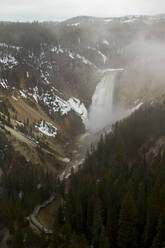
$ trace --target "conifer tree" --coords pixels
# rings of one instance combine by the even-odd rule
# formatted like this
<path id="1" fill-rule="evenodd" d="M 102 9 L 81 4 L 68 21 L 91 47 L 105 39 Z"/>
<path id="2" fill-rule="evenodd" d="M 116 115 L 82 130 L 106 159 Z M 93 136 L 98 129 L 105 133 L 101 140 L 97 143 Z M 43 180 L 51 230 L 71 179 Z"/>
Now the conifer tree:
<path id="1" fill-rule="evenodd" d="M 128 248 L 137 247 L 137 235 L 136 222 L 137 224 L 136 215 L 136 206 L 133 198 L 129 191 L 128 191 L 124 199 L 120 212 L 119 224 L 118 239 L 118 244 L 119 248 Z"/>
<path id="2" fill-rule="evenodd" d="M 163 212 L 160 216 L 157 228 L 157 233 L 154 239 L 152 244 L 152 248 L 163 248 L 165 243 L 165 211 L 163 211 Z"/>
<path id="3" fill-rule="evenodd" d="M 109 248 L 109 241 L 107 236 L 106 235 L 105 229 L 103 226 L 102 228 L 99 240 L 99 248 Z"/>

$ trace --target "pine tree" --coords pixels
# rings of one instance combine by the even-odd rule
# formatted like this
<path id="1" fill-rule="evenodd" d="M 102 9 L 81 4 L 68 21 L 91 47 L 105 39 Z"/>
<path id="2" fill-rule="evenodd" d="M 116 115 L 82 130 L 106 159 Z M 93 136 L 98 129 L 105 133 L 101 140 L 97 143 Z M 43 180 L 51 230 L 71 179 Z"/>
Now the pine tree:
<path id="1" fill-rule="evenodd" d="M 118 210 L 117 212 L 115 205 L 113 208 L 109 208 L 109 212 L 107 218 L 106 232 L 109 239 L 109 244 L 111 248 L 116 248 L 117 246 L 117 239 L 118 223 Z"/>
<path id="2" fill-rule="evenodd" d="M 107 236 L 106 235 L 105 229 L 103 226 L 102 229 L 99 240 L 99 248 L 109 248 L 109 241 Z"/>
<path id="3" fill-rule="evenodd" d="M 155 183 L 155 184 L 151 190 L 151 193 L 149 197 L 148 198 L 148 204 L 146 220 L 146 224 L 144 229 L 143 238 L 143 246 L 145 247 L 149 247 L 152 245 L 153 239 L 156 234 L 156 229 L 158 222 L 159 214 L 161 210 L 160 197 L 160 186 L 159 182 Z"/>
<path id="4" fill-rule="evenodd" d="M 93 215 L 92 233 L 93 239 L 93 243 L 94 245 L 98 244 L 99 240 L 99 236 L 101 231 L 101 229 L 103 222 L 102 214 L 103 210 L 102 208 L 101 201 L 98 199 L 95 200 L 95 205 L 92 207 L 94 207 L 93 212 L 94 212 Z"/>
<path id="5" fill-rule="evenodd" d="M 136 206 L 133 198 L 129 191 L 128 191 L 124 199 L 120 212 L 119 224 L 118 239 L 118 244 L 119 248 L 128 248 L 137 247 L 137 237 L 136 222 L 137 224 L 136 215 Z"/>
<path id="6" fill-rule="evenodd" d="M 14 235 L 13 242 L 13 247 L 16 248 L 22 248 L 23 246 L 23 233 L 21 229 L 19 228 L 18 228 L 15 233 Z"/>
<path id="7" fill-rule="evenodd" d="M 163 248 L 163 246 L 165 243 L 165 211 L 163 211 L 163 212 L 160 216 L 157 229 L 157 234 L 154 239 L 152 244 L 152 248 Z"/>

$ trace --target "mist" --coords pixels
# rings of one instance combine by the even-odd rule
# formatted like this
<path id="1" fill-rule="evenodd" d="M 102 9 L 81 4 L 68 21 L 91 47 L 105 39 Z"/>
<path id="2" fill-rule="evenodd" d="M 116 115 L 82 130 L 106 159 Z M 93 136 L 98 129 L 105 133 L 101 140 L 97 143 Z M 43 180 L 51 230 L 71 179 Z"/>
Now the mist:
<path id="1" fill-rule="evenodd" d="M 161 40 L 154 38 L 145 37 L 145 36 L 141 34 L 136 36 L 129 46 L 125 47 L 124 52 L 124 56 L 127 57 L 128 63 L 124 65 L 124 70 L 121 75 L 121 82 L 124 77 L 125 85 L 120 85 L 121 89 L 122 87 L 126 87 L 128 92 L 126 97 L 131 98 L 132 90 L 136 88 L 138 84 L 140 88 L 139 95 L 136 100 L 130 107 L 126 106 L 120 102 L 114 102 L 116 92 L 115 87 L 119 84 L 117 74 L 117 72 L 113 73 L 112 72 L 107 76 L 104 75 L 98 84 L 92 98 L 92 103 L 89 110 L 89 118 L 87 127 L 92 134 L 115 122 L 129 115 L 132 111 L 136 110 L 138 105 L 140 107 L 142 103 L 137 99 L 141 99 L 141 92 L 144 92 L 145 95 L 155 93 L 156 89 L 157 90 L 161 91 L 161 86 L 165 86 L 165 72 L 164 68 L 165 62 L 165 44 Z M 148 90 L 146 92 L 146 85 Z M 129 87 L 131 89 L 129 92 Z"/>
<path id="2" fill-rule="evenodd" d="M 165 48 L 165 44 L 159 40 L 157 39 L 149 38 L 151 39 L 147 39 L 140 37 L 142 38 L 137 38 L 132 44 L 125 49 L 125 52 L 128 57 L 132 56 L 131 57 L 131 58 L 134 62 L 139 63 L 140 70 L 141 69 L 155 76 L 163 79 L 165 75 L 164 64 L 165 66 L 165 52 L 164 54 Z"/>

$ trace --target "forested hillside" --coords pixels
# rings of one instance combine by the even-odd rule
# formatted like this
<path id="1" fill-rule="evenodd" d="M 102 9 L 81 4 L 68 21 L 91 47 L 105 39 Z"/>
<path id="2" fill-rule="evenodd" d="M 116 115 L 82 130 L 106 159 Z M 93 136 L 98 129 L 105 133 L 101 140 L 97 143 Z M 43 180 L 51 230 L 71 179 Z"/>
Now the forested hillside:
<path id="1" fill-rule="evenodd" d="M 65 197 L 65 202 L 59 209 L 55 220 L 52 247 L 96 247 L 105 248 L 112 247 L 117 248 L 140 247 L 153 248 L 164 247 L 165 243 L 164 223 L 165 217 L 165 197 L 164 193 L 165 187 L 165 183 L 164 179 L 165 173 L 165 154 L 164 156 L 165 141 L 164 137 L 165 133 L 165 103 L 161 104 L 152 105 L 144 106 L 127 119 L 115 124 L 111 133 L 101 137 L 100 141 L 96 147 L 92 146 L 90 153 L 88 153 L 82 169 L 75 176 L 72 173 L 69 192 Z"/>
<path id="2" fill-rule="evenodd" d="M 6 132 L 5 128 L 3 133 L 1 130 L 0 135 L 0 163 L 1 167 L 0 174 L 0 243 L 7 230 L 11 231 L 10 232 L 10 237 L 12 237 L 12 245 L 15 247 L 22 247 L 22 240 L 24 239 L 24 235 L 26 232 L 26 236 L 27 244 L 33 240 L 34 243 L 35 236 L 31 230 L 29 226 L 28 217 L 32 212 L 36 205 L 43 202 L 43 200 L 47 200 L 50 195 L 56 191 L 57 187 L 55 176 L 51 173 L 45 171 L 39 164 L 35 166 L 32 164 L 26 161 L 24 157 L 18 152 L 14 151 L 12 146 L 9 142 L 5 136 L 4 132 Z M 7 241 L 11 244 L 11 238 Z M 40 240 L 39 237 L 36 237 L 37 240 Z"/>

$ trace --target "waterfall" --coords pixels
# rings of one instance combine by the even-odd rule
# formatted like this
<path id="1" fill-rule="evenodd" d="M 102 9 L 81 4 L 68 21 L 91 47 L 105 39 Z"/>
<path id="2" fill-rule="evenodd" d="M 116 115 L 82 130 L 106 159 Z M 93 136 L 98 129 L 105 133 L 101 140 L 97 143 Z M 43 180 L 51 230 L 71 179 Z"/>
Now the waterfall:
<path id="1" fill-rule="evenodd" d="M 115 70 L 111 69 L 109 70 L 103 71 L 103 76 L 101 80 L 98 84 L 92 97 L 92 103 L 89 110 L 88 120 L 88 124 L 87 128 L 90 132 L 94 133 L 102 129 L 113 121 L 113 107 L 114 89 L 116 76 L 119 69 Z"/>

